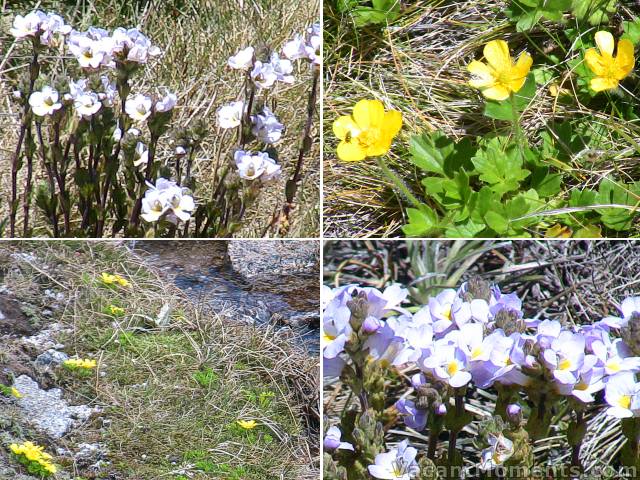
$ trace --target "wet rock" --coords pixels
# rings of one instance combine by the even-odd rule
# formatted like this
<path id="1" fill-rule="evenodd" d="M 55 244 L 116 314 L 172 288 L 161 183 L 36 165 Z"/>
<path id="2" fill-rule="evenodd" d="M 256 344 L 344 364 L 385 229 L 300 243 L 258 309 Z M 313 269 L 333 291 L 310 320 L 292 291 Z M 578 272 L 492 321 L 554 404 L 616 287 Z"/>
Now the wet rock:
<path id="1" fill-rule="evenodd" d="M 26 375 L 22 375 L 16 379 L 14 384 L 23 396 L 17 402 L 27 422 L 40 431 L 54 438 L 62 438 L 71 428 L 88 420 L 92 413 L 98 411 L 85 405 L 73 406 L 68 405 L 62 397 L 62 391 L 57 388 L 46 390 L 41 389 L 36 382 Z"/>
<path id="2" fill-rule="evenodd" d="M 0 334 L 7 334 L 21 336 L 31 335 L 37 331 L 36 325 L 31 320 L 24 312 L 21 303 L 7 295 L 0 295 Z"/>
<path id="3" fill-rule="evenodd" d="M 36 366 L 40 367 L 45 368 L 55 367 L 61 365 L 65 361 L 69 359 L 68 355 L 65 353 L 54 349 L 50 349 L 45 352 L 41 354 L 36 358 L 35 362 Z"/>

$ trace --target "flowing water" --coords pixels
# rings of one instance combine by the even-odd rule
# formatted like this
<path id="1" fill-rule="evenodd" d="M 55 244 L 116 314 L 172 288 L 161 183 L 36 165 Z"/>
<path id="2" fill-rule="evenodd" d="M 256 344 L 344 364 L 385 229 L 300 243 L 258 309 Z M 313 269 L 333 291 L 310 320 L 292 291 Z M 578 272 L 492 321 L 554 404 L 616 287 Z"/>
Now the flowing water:
<path id="1" fill-rule="evenodd" d="M 277 241 L 258 242 L 249 240 L 175 241 L 156 241 L 132 241 L 129 247 L 149 264 L 161 270 L 165 276 L 197 303 L 208 306 L 215 312 L 226 311 L 233 313 L 230 317 L 242 322 L 260 325 L 275 324 L 281 332 L 290 330 L 292 339 L 313 354 L 319 352 L 319 267 L 317 262 L 319 243 L 306 242 L 292 250 L 291 244 Z"/>

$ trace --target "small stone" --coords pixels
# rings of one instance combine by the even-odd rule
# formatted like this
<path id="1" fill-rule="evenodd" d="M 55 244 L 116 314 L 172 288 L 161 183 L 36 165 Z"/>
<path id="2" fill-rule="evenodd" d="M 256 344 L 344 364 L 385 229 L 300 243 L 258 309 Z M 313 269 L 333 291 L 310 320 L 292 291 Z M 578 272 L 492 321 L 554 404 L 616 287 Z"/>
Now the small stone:
<path id="1" fill-rule="evenodd" d="M 45 368 L 59 366 L 65 361 L 69 359 L 67 354 L 54 349 L 50 349 L 45 352 L 41 354 L 36 358 L 35 362 L 36 366 L 47 367 Z"/>

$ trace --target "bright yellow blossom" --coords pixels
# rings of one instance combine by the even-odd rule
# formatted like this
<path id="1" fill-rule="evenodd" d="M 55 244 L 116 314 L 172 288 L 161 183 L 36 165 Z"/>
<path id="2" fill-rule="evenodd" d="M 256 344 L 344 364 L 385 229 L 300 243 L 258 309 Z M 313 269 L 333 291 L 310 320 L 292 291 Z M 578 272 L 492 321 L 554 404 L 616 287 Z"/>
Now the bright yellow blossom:
<path id="1" fill-rule="evenodd" d="M 480 89 L 486 98 L 499 101 L 507 99 L 511 94 L 519 91 L 524 84 L 533 62 L 532 58 L 527 52 L 523 52 L 515 63 L 511 58 L 508 45 L 504 40 L 493 40 L 486 44 L 483 51 L 487 64 L 474 60 L 467 67 L 468 71 L 475 77 L 468 82 L 470 86 Z"/>
<path id="2" fill-rule="evenodd" d="M 12 387 L 11 388 L 11 394 L 16 398 L 22 398 L 22 394 L 16 389 L 18 388 Z"/>
<path id="3" fill-rule="evenodd" d="M 380 156 L 388 152 L 392 142 L 402 126 L 402 116 L 400 112 L 393 110 L 385 112 L 382 102 L 375 100 L 361 100 L 354 106 L 352 115 L 340 117 L 333 122 L 333 132 L 341 141 L 337 149 L 337 156 L 343 161 L 358 161 L 370 157 Z"/>
<path id="4" fill-rule="evenodd" d="M 618 42 L 617 51 L 617 56 L 613 56 L 615 45 L 615 40 L 611 33 L 604 31 L 598 31 L 595 35 L 595 39 L 599 52 L 594 48 L 589 49 L 585 54 L 585 62 L 590 69 L 596 76 L 590 82 L 590 87 L 597 92 L 614 89 L 618 87 L 619 81 L 625 78 L 633 70 L 635 62 L 633 45 L 628 39 L 623 39 Z"/>
<path id="5" fill-rule="evenodd" d="M 237 420 L 237 424 L 244 429 L 248 429 L 247 430 L 255 428 L 257 426 L 257 422 L 254 420 Z"/>
<path id="6" fill-rule="evenodd" d="M 117 284 L 123 287 L 126 287 L 130 285 L 129 281 L 119 275 L 115 274 L 111 274 L 104 272 L 101 275 L 101 279 L 104 284 L 109 285 Z"/>
<path id="7" fill-rule="evenodd" d="M 57 471 L 57 467 L 51 463 L 52 456 L 44 451 L 44 447 L 39 446 L 29 441 L 27 441 L 21 444 L 10 444 L 9 449 L 17 456 L 22 456 L 30 462 L 34 462 L 38 464 L 47 472 L 54 475 Z"/>
<path id="8" fill-rule="evenodd" d="M 96 360 L 90 359 L 68 359 L 63 362 L 64 365 L 72 369 L 87 369 L 85 370 L 96 368 L 97 364 Z"/>
<path id="9" fill-rule="evenodd" d="M 109 313 L 110 313 L 113 315 L 118 316 L 123 315 L 125 311 L 123 308 L 115 306 L 116 305 L 110 305 L 108 308 Z"/>

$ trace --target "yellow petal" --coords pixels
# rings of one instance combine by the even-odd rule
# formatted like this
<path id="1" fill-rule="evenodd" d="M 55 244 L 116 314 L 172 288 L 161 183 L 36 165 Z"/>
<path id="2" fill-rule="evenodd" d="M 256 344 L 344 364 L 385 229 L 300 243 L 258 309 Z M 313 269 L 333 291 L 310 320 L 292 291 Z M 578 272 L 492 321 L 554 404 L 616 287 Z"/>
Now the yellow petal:
<path id="1" fill-rule="evenodd" d="M 618 82 L 616 79 L 608 77 L 596 77 L 591 80 L 590 83 L 591 88 L 596 92 L 607 90 L 614 89 L 618 87 Z"/>
<path id="2" fill-rule="evenodd" d="M 634 48 L 632 43 L 627 38 L 619 41 L 617 49 L 617 55 L 614 62 L 615 68 L 614 67 L 615 77 L 619 80 L 621 80 L 627 76 L 633 69 L 635 64 L 634 55 Z"/>
<path id="3" fill-rule="evenodd" d="M 599 50 L 600 50 L 601 54 L 606 54 L 612 56 L 614 51 L 615 43 L 614 37 L 611 33 L 604 31 L 598 31 L 595 35 L 595 40 Z"/>
<path id="4" fill-rule="evenodd" d="M 359 132 L 359 130 L 356 124 L 351 116 L 341 116 L 334 121 L 333 126 L 333 132 L 340 140 L 344 140 L 348 135 L 357 136 Z"/>
<path id="5" fill-rule="evenodd" d="M 337 154 L 338 158 L 344 161 L 358 161 L 366 159 L 366 153 L 364 149 L 356 142 L 350 142 L 342 141 L 337 148 Z"/>
<path id="6" fill-rule="evenodd" d="M 486 59 L 490 66 L 498 73 L 506 71 L 511 68 L 512 65 L 507 42 L 503 40 L 493 40 L 485 45 L 483 52 Z"/>
<path id="7" fill-rule="evenodd" d="M 400 131 L 403 122 L 402 115 L 399 111 L 394 110 L 390 110 L 384 114 L 383 127 L 383 131 L 386 136 L 393 138 Z"/>
<path id="8" fill-rule="evenodd" d="M 366 156 L 371 157 L 380 156 L 386 154 L 390 149 L 392 141 L 392 137 L 380 137 L 376 142 L 371 145 L 369 145 L 366 151 Z"/>
<path id="9" fill-rule="evenodd" d="M 483 95 L 487 98 L 499 101 L 507 99 L 510 95 L 510 91 L 502 84 L 498 84 L 482 91 Z"/>
<path id="10" fill-rule="evenodd" d="M 371 127 L 376 127 L 381 125 L 384 119 L 384 105 L 379 100 L 361 100 L 354 106 L 353 113 L 353 118 L 360 129 L 365 130 Z"/>
<path id="11" fill-rule="evenodd" d="M 607 59 L 596 52 L 598 51 L 592 48 L 585 53 L 585 61 L 590 70 L 594 73 L 599 76 L 606 76 L 609 69 Z"/>
<path id="12" fill-rule="evenodd" d="M 495 81 L 492 69 L 485 64 L 481 62 L 473 60 L 467 67 L 467 69 L 474 77 L 469 81 L 469 85 L 475 88 L 482 88 L 489 87 L 493 85 Z"/>

